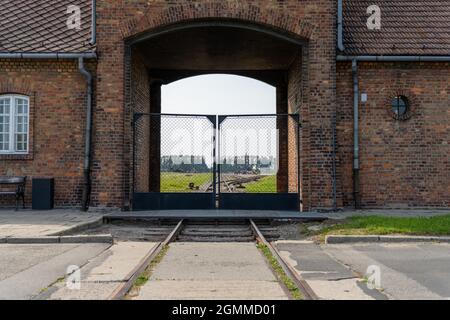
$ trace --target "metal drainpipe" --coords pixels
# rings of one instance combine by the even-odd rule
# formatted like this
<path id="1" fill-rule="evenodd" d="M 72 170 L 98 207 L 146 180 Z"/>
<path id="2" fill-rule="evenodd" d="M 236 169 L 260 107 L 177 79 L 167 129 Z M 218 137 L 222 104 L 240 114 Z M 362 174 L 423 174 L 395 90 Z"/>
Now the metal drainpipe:
<path id="1" fill-rule="evenodd" d="M 338 55 L 336 59 L 339 61 L 354 61 L 354 60 L 362 62 L 450 62 L 450 56 L 352 56 Z"/>
<path id="2" fill-rule="evenodd" d="M 83 177 L 84 179 L 82 197 L 82 210 L 86 212 L 89 208 L 91 185 L 90 173 L 91 151 L 91 145 L 92 123 L 92 112 L 93 90 L 93 79 L 92 75 L 89 71 L 85 69 L 84 60 L 81 56 L 78 60 L 80 73 L 85 76 L 87 83 L 87 93 L 86 116 L 85 141 L 85 151 L 84 158 Z"/>
<path id="3" fill-rule="evenodd" d="M 86 59 L 96 59 L 97 57 L 96 52 L 80 53 L 24 53 L 18 52 L 16 53 L 0 52 L 0 58 L 5 59 L 34 59 L 38 60 L 53 59 L 78 59 L 82 57 Z"/>
<path id="4" fill-rule="evenodd" d="M 343 41 L 343 0 L 338 0 L 337 19 L 337 46 L 339 51 L 343 52 L 345 49 Z"/>
<path id="5" fill-rule="evenodd" d="M 354 93 L 354 129 L 353 127 L 354 135 L 354 144 L 353 167 L 353 191 L 354 195 L 355 209 L 360 209 L 361 205 L 360 196 L 360 179 L 359 175 L 360 171 L 359 150 L 359 92 L 358 69 L 358 63 L 355 58 L 352 62 L 352 70 Z"/>
<path id="6" fill-rule="evenodd" d="M 91 39 L 90 44 L 92 45 L 96 45 L 96 7 L 96 0 L 92 0 L 92 8 L 91 15 L 92 13 L 91 26 Z"/>

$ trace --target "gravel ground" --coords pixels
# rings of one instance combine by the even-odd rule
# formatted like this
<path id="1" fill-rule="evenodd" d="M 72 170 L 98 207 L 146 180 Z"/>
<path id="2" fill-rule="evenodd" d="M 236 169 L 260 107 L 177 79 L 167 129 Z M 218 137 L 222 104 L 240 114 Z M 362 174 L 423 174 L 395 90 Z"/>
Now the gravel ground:
<path id="1" fill-rule="evenodd" d="M 164 224 L 160 225 L 154 222 L 145 222 L 143 221 L 135 222 L 129 221 L 131 222 L 116 222 L 108 224 L 104 224 L 100 226 L 83 231 L 81 234 L 87 235 L 104 234 L 111 234 L 116 241 L 126 242 L 129 241 L 139 242 L 144 241 L 154 242 L 163 241 L 173 229 L 175 225 L 169 224 Z"/>
<path id="2" fill-rule="evenodd" d="M 155 221 L 114 221 L 114 222 L 82 231 L 82 235 L 111 234 L 116 241 L 163 241 L 175 226 L 174 222 L 164 222 L 159 224 Z M 274 221 L 268 224 L 264 223 L 261 224 L 257 223 L 261 230 L 266 236 L 270 237 L 269 234 L 277 234 L 276 240 L 311 240 L 310 231 L 317 231 L 338 222 L 331 220 L 327 220 L 323 222 L 312 222 L 308 223 L 292 221 Z M 269 229 L 269 233 L 265 232 Z"/>
<path id="3" fill-rule="evenodd" d="M 307 222 L 309 223 L 292 221 L 290 222 L 283 222 L 285 221 L 274 222 L 272 226 L 279 234 L 279 240 L 316 240 L 311 234 L 312 232 L 316 232 L 339 222 L 332 220 L 326 220 L 322 222 Z"/>

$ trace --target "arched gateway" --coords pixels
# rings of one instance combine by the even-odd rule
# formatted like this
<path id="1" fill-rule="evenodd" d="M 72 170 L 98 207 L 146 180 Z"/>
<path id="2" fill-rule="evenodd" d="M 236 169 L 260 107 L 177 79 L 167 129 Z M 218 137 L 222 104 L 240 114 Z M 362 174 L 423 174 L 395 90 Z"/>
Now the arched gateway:
<path id="1" fill-rule="evenodd" d="M 449 21 L 442 18 L 450 9 L 437 3 L 432 4 L 417 0 L 407 0 L 412 5 L 404 6 L 403 1 L 379 0 L 382 28 L 374 27 L 372 4 L 359 0 L 135 0 L 131 1 L 81 0 L 75 2 L 62 1 L 7 1 L 0 8 L 0 16 L 5 17 L 0 33 L 0 116 L 4 124 L 0 132 L 0 175 L 6 177 L 27 177 L 25 204 L 32 204 L 32 177 L 49 177 L 55 180 L 54 202 L 56 207 L 131 208 L 137 193 L 164 193 L 168 174 L 187 178 L 180 186 L 187 191 L 208 190 L 215 187 L 220 202 L 236 195 L 222 194 L 224 174 L 234 175 L 230 186 L 246 193 L 262 182 L 274 193 L 287 195 L 280 203 L 303 204 L 303 210 L 347 208 L 449 208 L 450 189 L 448 112 L 449 54 Z M 165 132 L 167 117 L 160 114 L 161 86 L 187 77 L 216 73 L 244 76 L 263 81 L 277 90 L 276 114 L 252 120 L 248 117 L 232 119 L 226 109 L 220 119 L 213 113 L 198 121 L 213 127 L 212 133 L 202 135 L 209 142 L 209 150 L 196 149 L 197 142 L 184 142 L 193 149 L 172 149 L 172 137 Z M 187 124 L 190 120 L 179 124 L 187 129 L 181 136 L 191 137 L 196 126 Z M 234 144 L 225 139 L 231 127 L 236 131 Z M 269 134 L 253 134 L 259 131 L 267 132 L 274 128 L 277 132 L 275 143 Z M 301 124 L 300 135 L 292 123 L 295 116 Z M 401 21 L 396 17 L 402 9 L 405 13 Z M 258 205 L 265 202 L 256 194 Z M 8 205 L 11 197 L 0 200 Z M 249 204 L 249 199 L 237 203 Z"/>
<path id="2" fill-rule="evenodd" d="M 178 1 L 178 5 L 168 5 L 164 1 L 151 3 L 137 1 L 137 5 L 99 4 L 98 29 L 111 28 L 111 21 L 117 21 L 118 28 L 99 33 L 98 53 L 107 52 L 98 62 L 98 112 L 94 116 L 100 119 L 98 131 L 106 134 L 97 136 L 95 161 L 99 165 L 94 167 L 92 201 L 107 205 L 112 201 L 122 201 L 123 207 L 143 205 L 135 198 L 151 196 L 144 203 L 155 203 L 154 194 L 158 195 L 161 204 L 162 185 L 163 162 L 173 158 L 174 154 L 162 154 L 163 144 L 167 141 L 162 128 L 168 120 L 166 115 L 161 115 L 161 85 L 190 76 L 215 73 L 238 74 L 263 81 L 277 87 L 277 114 L 256 119 L 234 119 L 233 128 L 249 126 L 274 127 L 278 133 L 276 165 L 275 193 L 281 208 L 297 208 L 302 201 L 304 209 L 323 207 L 331 208 L 335 202 L 333 164 L 334 75 L 334 5 L 328 1 L 304 1 L 300 4 L 296 1 L 286 1 L 285 6 L 269 1 L 258 1 L 251 4 L 233 1 L 208 2 L 200 1 Z M 270 156 L 247 151 L 235 154 L 234 162 L 242 161 L 243 166 L 228 169 L 247 177 L 261 173 L 261 158 Z M 213 170 L 210 188 L 217 192 L 224 188 L 223 173 L 227 156 L 220 157 L 220 142 L 212 144 L 213 160 L 209 169 Z M 211 138 L 225 135 L 227 117 L 205 117 L 202 121 L 209 120 L 213 129 Z M 125 139 L 123 155 L 118 155 L 114 143 L 120 143 L 120 132 Z M 199 202 L 200 192 L 189 192 L 189 202 Z M 249 197 L 242 201 L 240 193 L 232 202 L 249 203 Z M 203 156 L 192 152 L 181 156 L 192 158 Z M 265 202 L 258 195 L 254 195 L 257 203 Z M 300 135 L 298 129 L 299 118 L 303 127 Z M 193 174 L 190 166 L 184 174 Z M 194 193 L 198 201 L 191 201 Z M 171 197 L 168 203 L 175 203 Z"/>

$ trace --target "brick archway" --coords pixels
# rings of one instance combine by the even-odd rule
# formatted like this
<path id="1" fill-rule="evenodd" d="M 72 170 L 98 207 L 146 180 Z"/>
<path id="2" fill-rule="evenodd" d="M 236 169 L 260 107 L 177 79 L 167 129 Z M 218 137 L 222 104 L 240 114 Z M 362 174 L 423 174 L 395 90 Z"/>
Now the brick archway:
<path id="1" fill-rule="evenodd" d="M 160 7 L 156 8 L 152 6 L 148 8 L 144 15 L 129 20 L 121 24 L 120 28 L 124 39 L 144 33 L 150 30 L 175 24 L 208 19 L 231 20 L 239 21 L 256 24 L 272 29 L 276 31 L 290 34 L 299 38 L 309 39 L 313 33 L 314 27 L 313 25 L 301 18 L 290 14 L 285 10 L 266 5 L 265 6 L 227 0 L 218 2 L 198 3 L 176 5 L 168 7 Z"/>
<path id="2" fill-rule="evenodd" d="M 262 35 L 278 35 L 282 37 L 301 40 L 307 44 L 302 46 L 301 56 L 293 62 L 287 76 L 288 80 L 287 96 L 290 112 L 299 112 L 304 122 L 302 133 L 302 196 L 305 209 L 330 208 L 333 204 L 333 126 L 336 105 L 335 52 L 335 18 L 336 10 L 335 1 L 323 0 L 288 0 L 284 1 L 272 0 L 256 0 L 249 2 L 230 0 L 175 0 L 170 2 L 161 0 L 137 0 L 112 2 L 102 1 L 98 2 L 98 16 L 97 25 L 98 35 L 97 48 L 99 55 L 97 69 L 98 79 L 96 83 L 96 111 L 94 115 L 94 157 L 92 203 L 99 206 L 127 208 L 130 185 L 130 150 L 131 118 L 130 91 L 137 86 L 130 86 L 130 63 L 132 52 L 130 42 L 142 36 L 157 34 L 161 30 L 172 31 L 181 25 L 186 26 L 204 21 L 234 22 L 243 27 L 249 26 L 258 28 Z"/>

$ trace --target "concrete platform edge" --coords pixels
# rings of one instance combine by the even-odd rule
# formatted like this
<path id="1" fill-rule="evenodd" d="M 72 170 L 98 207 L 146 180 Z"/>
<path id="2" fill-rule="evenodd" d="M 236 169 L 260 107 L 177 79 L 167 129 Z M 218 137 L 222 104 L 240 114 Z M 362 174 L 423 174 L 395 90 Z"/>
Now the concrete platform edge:
<path id="1" fill-rule="evenodd" d="M 400 243 L 423 242 L 449 243 L 450 243 L 450 237 L 424 236 L 395 236 L 369 235 L 365 236 L 357 235 L 330 235 L 326 237 L 325 242 L 327 244 L 337 244 L 360 243 Z"/>

